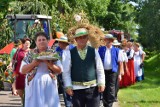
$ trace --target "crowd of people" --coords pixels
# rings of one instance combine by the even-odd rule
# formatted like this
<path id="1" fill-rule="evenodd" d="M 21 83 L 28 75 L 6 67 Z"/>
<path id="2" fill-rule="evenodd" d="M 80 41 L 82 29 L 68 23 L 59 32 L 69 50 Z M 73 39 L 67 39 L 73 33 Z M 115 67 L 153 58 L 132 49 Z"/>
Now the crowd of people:
<path id="1" fill-rule="evenodd" d="M 56 41 L 51 48 L 48 45 L 48 35 L 44 32 L 36 32 L 34 41 L 36 45 L 36 49 L 30 49 L 31 42 L 29 38 L 24 38 L 22 41 L 22 48 L 18 48 L 19 43 L 15 42 L 15 48 L 13 53 L 14 55 L 11 62 L 8 67 L 12 67 L 15 60 L 17 61 L 14 71 L 15 75 L 15 79 L 12 88 L 13 94 L 20 96 L 25 107 L 61 107 L 58 92 L 60 88 L 63 95 L 65 104 L 66 107 L 100 107 L 100 100 L 102 100 L 104 107 L 112 107 L 113 103 L 117 100 L 117 96 L 119 88 L 129 86 L 134 84 L 144 79 L 144 66 L 143 62 L 145 57 L 145 53 L 139 43 L 133 42 L 128 41 L 124 39 L 120 44 L 112 34 L 106 34 L 100 39 L 105 43 L 97 48 L 95 48 L 91 45 L 93 41 L 90 41 L 91 36 L 94 32 L 90 32 L 86 26 L 80 26 L 70 32 L 74 33 L 70 36 L 76 42 L 73 45 L 66 36 L 62 36 L 59 38 L 55 39 Z M 57 61 L 33 59 L 33 54 L 36 54 L 50 51 L 51 49 L 59 54 L 60 57 Z"/>

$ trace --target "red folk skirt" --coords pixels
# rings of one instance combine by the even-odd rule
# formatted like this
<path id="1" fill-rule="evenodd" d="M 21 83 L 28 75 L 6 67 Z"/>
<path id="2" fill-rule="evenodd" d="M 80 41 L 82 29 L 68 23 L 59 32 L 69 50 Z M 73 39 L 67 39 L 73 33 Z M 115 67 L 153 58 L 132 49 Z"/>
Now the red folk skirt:
<path id="1" fill-rule="evenodd" d="M 129 59 L 128 62 L 128 71 L 130 75 L 130 84 L 135 84 L 135 78 L 136 80 L 134 69 L 134 60 L 133 59 Z"/>
<path id="2" fill-rule="evenodd" d="M 121 80 L 120 81 L 120 88 L 130 86 L 131 84 L 131 80 L 129 71 L 126 71 L 126 69 L 124 69 L 124 75 L 123 75 Z"/>

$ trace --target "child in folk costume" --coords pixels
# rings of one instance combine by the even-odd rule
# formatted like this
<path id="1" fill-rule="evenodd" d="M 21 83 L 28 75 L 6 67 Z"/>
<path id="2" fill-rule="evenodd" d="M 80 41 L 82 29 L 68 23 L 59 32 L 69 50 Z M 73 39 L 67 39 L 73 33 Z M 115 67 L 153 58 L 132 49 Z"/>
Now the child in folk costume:
<path id="1" fill-rule="evenodd" d="M 134 67 L 136 79 L 137 82 L 138 80 L 138 82 L 143 80 L 143 64 L 145 56 L 145 52 L 144 51 L 140 49 L 140 44 L 138 43 L 134 43 L 134 52 L 135 50 L 134 55 Z"/>
<path id="2" fill-rule="evenodd" d="M 128 51 L 127 49 L 126 53 L 127 51 L 128 63 L 128 71 L 130 74 L 130 81 L 129 79 L 130 83 L 130 84 L 134 84 L 135 83 L 135 79 L 134 66 L 134 53 L 133 46 L 132 42 L 127 42 Z"/>
<path id="3" fill-rule="evenodd" d="M 66 92 L 70 95 L 72 96 L 73 107 L 99 107 L 100 103 L 100 96 L 99 92 L 103 92 L 105 87 L 105 78 L 103 66 L 102 62 L 99 55 L 98 50 L 94 48 L 87 45 L 88 39 L 90 42 L 92 46 L 92 42 L 91 42 L 96 34 L 96 29 L 93 27 L 87 24 L 81 24 L 77 26 L 70 29 L 69 29 L 68 33 L 69 37 L 71 37 L 75 39 L 77 45 L 72 49 L 69 51 L 65 50 L 62 58 L 63 61 L 62 62 L 64 71 L 62 75 L 64 80 L 64 83 L 66 88 Z M 93 44 L 96 43 L 95 41 Z"/>

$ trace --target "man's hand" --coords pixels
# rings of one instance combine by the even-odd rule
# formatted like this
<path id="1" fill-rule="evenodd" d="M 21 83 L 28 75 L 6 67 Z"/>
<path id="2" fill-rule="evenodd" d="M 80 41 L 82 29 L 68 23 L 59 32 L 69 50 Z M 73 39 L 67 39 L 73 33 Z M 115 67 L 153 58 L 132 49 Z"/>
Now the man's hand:
<path id="1" fill-rule="evenodd" d="M 98 91 L 101 92 L 99 93 L 104 92 L 105 88 L 105 86 L 98 86 Z"/>
<path id="2" fill-rule="evenodd" d="M 73 94 L 74 94 L 72 89 L 71 88 L 67 88 L 69 89 L 66 89 L 66 93 L 71 96 L 73 96 Z"/>

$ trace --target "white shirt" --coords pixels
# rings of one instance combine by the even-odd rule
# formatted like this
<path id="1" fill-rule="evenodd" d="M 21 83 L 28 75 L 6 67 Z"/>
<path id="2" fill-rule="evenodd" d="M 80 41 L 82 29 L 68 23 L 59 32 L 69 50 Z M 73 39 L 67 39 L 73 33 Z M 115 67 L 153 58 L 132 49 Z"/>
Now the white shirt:
<path id="1" fill-rule="evenodd" d="M 109 48 L 106 47 L 106 49 L 104 61 L 104 69 L 107 70 L 113 69 L 112 68 L 112 64 L 111 51 L 112 46 Z M 119 51 L 118 56 L 118 62 L 123 62 L 122 59 L 123 61 L 123 56 L 122 52 Z"/>
<path id="2" fill-rule="evenodd" d="M 134 54 L 134 50 L 131 48 L 131 50 L 127 50 L 131 52 L 130 53 L 128 57 L 128 59 L 129 59 L 133 58 Z"/>
<path id="3" fill-rule="evenodd" d="M 123 50 L 124 62 L 128 62 L 128 58 L 126 52 Z"/>
<path id="4" fill-rule="evenodd" d="M 109 48 L 106 47 L 106 49 L 104 61 L 104 68 L 105 70 L 109 70 L 112 69 L 112 65 L 111 54 L 111 48 L 113 47 Z"/>
<path id="5" fill-rule="evenodd" d="M 62 74 L 65 88 L 66 87 L 71 87 L 74 89 L 72 90 L 84 89 L 89 88 L 95 86 L 97 86 L 97 84 L 96 84 L 89 86 L 73 85 L 72 86 L 71 73 L 71 65 L 72 67 L 71 62 L 71 55 L 69 50 L 64 50 L 63 53 L 62 58 L 63 72 Z M 105 85 L 105 77 L 103 65 L 97 49 L 95 49 L 95 54 L 96 68 L 97 78 L 97 82 L 98 84 L 102 84 Z"/>
<path id="6" fill-rule="evenodd" d="M 139 49 L 140 55 L 145 54 L 146 56 L 146 54 L 141 48 Z"/>
<path id="7" fill-rule="evenodd" d="M 120 59 L 119 60 L 119 61 L 124 62 L 128 62 L 128 58 L 126 52 L 123 50 L 118 51 L 121 52 L 122 55 Z"/>

